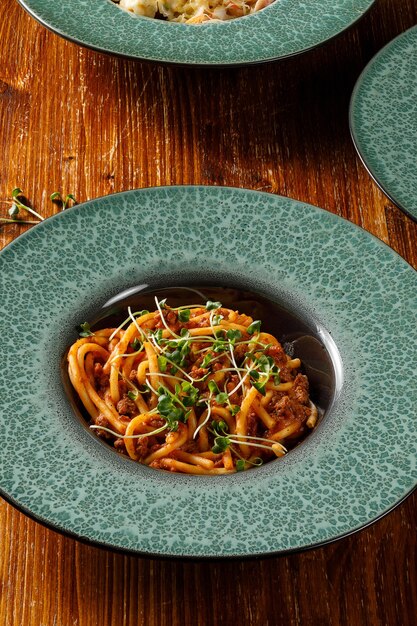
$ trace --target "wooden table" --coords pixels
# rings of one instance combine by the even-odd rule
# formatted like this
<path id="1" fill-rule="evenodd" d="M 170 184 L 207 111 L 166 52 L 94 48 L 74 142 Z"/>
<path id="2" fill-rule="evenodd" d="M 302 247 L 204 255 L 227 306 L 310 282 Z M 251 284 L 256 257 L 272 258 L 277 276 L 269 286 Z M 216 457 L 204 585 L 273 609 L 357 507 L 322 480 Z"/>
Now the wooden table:
<path id="1" fill-rule="evenodd" d="M 367 174 L 353 148 L 348 129 L 348 103 L 353 86 L 364 65 L 389 40 L 417 22 L 417 0 L 379 0 L 359 24 L 321 48 L 300 57 L 260 67 L 228 70 L 166 68 L 111 58 L 70 44 L 36 24 L 15 2 L 0 0 L 0 142 L 1 148 L 0 199 L 6 199 L 15 186 L 19 186 L 44 217 L 58 210 L 48 199 L 51 191 L 73 192 L 79 202 L 112 192 L 155 185 L 196 183 L 245 187 L 285 195 L 314 204 L 343 216 L 377 235 L 417 268 L 417 226 L 386 199 Z M 205 563 L 162 561 L 125 556 L 85 545 L 40 526 L 2 501 L 0 505 L 1 540 L 0 567 L 0 625 L 5 626 L 227 625 L 258 626 L 292 625 L 401 626 L 417 624 L 417 492 L 390 514 L 367 529 L 323 548 L 280 558 Z M 5 246 L 26 228 L 12 224 L 0 228 L 0 244 Z M 2 205 L 0 215 L 7 216 L 7 207 Z"/>

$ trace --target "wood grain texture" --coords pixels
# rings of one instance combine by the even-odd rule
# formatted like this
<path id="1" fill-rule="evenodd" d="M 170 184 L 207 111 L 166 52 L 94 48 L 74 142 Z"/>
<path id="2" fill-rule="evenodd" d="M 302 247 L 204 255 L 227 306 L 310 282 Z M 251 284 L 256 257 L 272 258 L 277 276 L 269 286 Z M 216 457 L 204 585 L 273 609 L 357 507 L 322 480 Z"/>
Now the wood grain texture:
<path id="1" fill-rule="evenodd" d="M 352 221 L 379 237 L 417 268 L 417 225 L 395 208 L 371 180 L 356 155 L 348 130 L 348 105 L 354 82 L 369 59 L 391 38 L 417 22 L 416 0 L 379 0 L 361 22 L 335 40 L 304 56 L 265 66 L 228 70 L 166 68 L 117 59 L 76 47 L 39 26 L 14 2 L 0 0 L 0 199 L 7 199 L 13 186 L 21 186 L 34 206 L 47 217 L 58 210 L 48 199 L 51 191 L 73 192 L 80 201 L 121 190 L 155 185 L 191 183 L 239 186 L 281 194 L 321 206 Z M 86 546 L 38 525 L 2 501 L 0 505 L 0 624 L 6 626 L 164 626 L 241 624 L 245 626 L 299 625 L 384 626 L 415 626 L 417 611 L 417 494 L 412 495 L 392 513 L 364 531 L 320 549 L 280 558 L 202 563 L 141 559 Z M 25 229 L 13 225 L 0 228 L 0 243 L 3 247 Z M 7 206 L 1 204 L 0 215 L 7 215 Z"/>

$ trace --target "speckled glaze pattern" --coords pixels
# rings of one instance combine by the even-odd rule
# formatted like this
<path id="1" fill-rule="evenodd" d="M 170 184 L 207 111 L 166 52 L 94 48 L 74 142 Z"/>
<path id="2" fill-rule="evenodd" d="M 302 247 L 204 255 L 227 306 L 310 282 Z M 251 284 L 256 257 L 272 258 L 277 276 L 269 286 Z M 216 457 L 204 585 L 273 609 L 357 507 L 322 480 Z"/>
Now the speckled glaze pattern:
<path id="1" fill-rule="evenodd" d="M 417 25 L 392 41 L 370 62 L 358 80 L 352 96 L 350 111 L 350 120 L 352 136 L 359 154 L 373 178 L 391 200 L 401 209 L 417 220 Z"/>
<path id="2" fill-rule="evenodd" d="M 278 0 L 264 10 L 252 15 L 222 23 L 195 25 L 174 23 L 131 15 L 108 0 L 19 0 L 20 4 L 42 23 L 57 33 L 82 45 L 113 54 L 135 58 L 176 64 L 219 65 L 236 65 L 262 62 L 296 54 L 316 46 L 343 31 L 363 15 L 375 0 Z"/>
<path id="3" fill-rule="evenodd" d="M 1 296 L 0 313 L 0 390 L 2 458 L 0 469 L 0 485 L 6 497 L 41 521 L 79 537 L 108 546 L 153 555 L 216 557 L 270 554 L 324 543 L 360 528 L 388 511 L 414 488 L 417 482 L 417 391 L 414 378 L 416 369 L 417 275 L 409 265 L 384 244 L 356 226 L 321 209 L 270 194 L 220 187 L 170 187 L 138 190 L 94 200 L 50 218 L 13 241 L 0 255 Z M 113 295 L 136 284 L 197 284 L 212 277 L 216 285 L 226 280 L 265 293 L 310 320 L 316 320 L 331 334 L 342 364 L 340 392 L 322 423 L 303 443 L 285 457 L 255 470 L 227 476 L 195 477 L 165 473 L 135 464 L 101 443 L 74 415 L 61 383 L 60 366 L 65 349 L 76 339 L 76 326 L 93 315 Z"/>

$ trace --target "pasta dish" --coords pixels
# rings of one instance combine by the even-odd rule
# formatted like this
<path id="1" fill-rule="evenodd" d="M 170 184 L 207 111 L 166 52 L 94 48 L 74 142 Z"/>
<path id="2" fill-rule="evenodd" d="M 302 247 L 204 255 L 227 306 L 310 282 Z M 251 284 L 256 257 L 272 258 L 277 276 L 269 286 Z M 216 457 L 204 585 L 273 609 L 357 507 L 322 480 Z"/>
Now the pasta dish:
<path id="1" fill-rule="evenodd" d="M 210 21 L 223 21 L 245 16 L 258 11 L 271 4 L 273 0 L 112 0 L 121 8 L 134 14 L 154 18 L 156 17 L 170 21 L 192 24 L 197 24 Z"/>
<path id="2" fill-rule="evenodd" d="M 212 301 L 205 304 L 173 307 L 155 297 L 155 310 L 133 312 L 129 306 L 126 320 L 118 327 L 92 331 L 87 323 L 81 325 L 80 338 L 70 347 L 67 358 L 70 381 L 89 416 L 90 428 L 119 452 L 138 462 L 157 469 L 190 474 L 223 474 L 246 470 L 283 455 L 317 424 L 318 410 L 309 397 L 309 384 L 306 376 L 300 372 L 301 360 L 288 356 L 275 336 L 261 329 L 261 321 Z"/>

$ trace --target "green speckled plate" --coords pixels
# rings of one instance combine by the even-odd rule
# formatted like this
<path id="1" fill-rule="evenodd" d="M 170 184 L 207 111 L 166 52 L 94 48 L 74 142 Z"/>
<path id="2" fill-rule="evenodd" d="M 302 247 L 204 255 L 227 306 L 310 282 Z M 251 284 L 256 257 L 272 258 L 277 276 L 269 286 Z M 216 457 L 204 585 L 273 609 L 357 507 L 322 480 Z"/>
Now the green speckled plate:
<path id="1" fill-rule="evenodd" d="M 132 58 L 166 63 L 200 65 L 240 65 L 264 62 L 297 54 L 316 46 L 333 37 L 350 26 L 370 8 L 375 0 L 277 0 L 270 6 L 256 14 L 222 23 L 195 25 L 173 23 L 130 15 L 119 8 L 109 0 L 19 0 L 23 7 L 40 22 L 58 34 L 77 43 L 100 51 Z"/>
<path id="2" fill-rule="evenodd" d="M 1 296 L 0 321 L 1 490 L 7 499 L 25 512 L 56 529 L 100 545 L 148 555 L 187 557 L 253 556 L 285 552 L 322 544 L 360 529 L 389 511 L 413 489 L 417 482 L 416 368 L 417 274 L 399 255 L 363 230 L 326 211 L 282 197 L 239 189 L 216 187 L 166 187 L 132 191 L 91 201 L 44 221 L 7 246 L 0 255 Z M 283 304 L 322 330 L 336 368 L 336 390 L 331 407 L 315 432 L 285 457 L 248 472 L 216 477 L 174 475 L 135 464 L 103 444 L 75 417 L 61 382 L 60 363 L 67 346 L 76 338 L 75 326 L 92 316 L 113 295 L 136 284 L 201 284 L 202 280 L 222 284 L 244 285 Z"/>
<path id="3" fill-rule="evenodd" d="M 362 73 L 353 92 L 350 109 L 350 122 L 352 136 L 357 150 L 366 168 L 385 194 L 401 209 L 417 221 L 417 25 L 392 41 L 375 56 Z"/>

